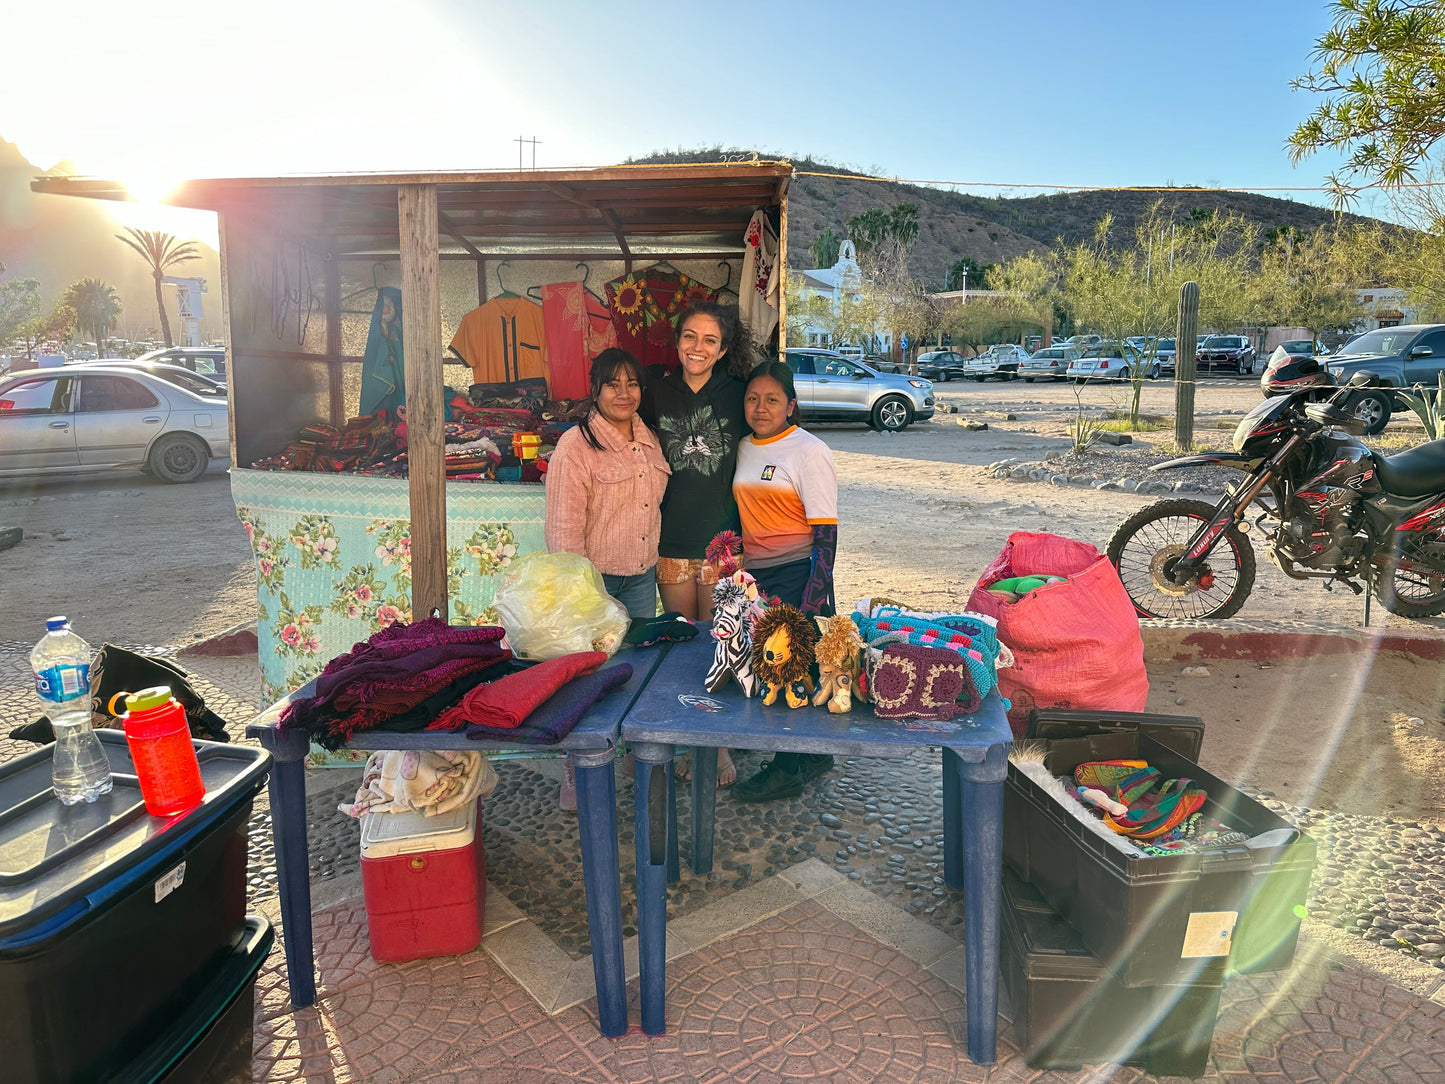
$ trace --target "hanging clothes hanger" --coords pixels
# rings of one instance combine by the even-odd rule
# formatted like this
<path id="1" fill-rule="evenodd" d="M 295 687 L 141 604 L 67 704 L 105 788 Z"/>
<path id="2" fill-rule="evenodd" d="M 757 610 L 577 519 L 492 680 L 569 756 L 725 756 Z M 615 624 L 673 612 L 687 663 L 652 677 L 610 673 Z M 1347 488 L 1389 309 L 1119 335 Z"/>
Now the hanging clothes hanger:
<path id="1" fill-rule="evenodd" d="M 496 267 L 497 281 L 502 290 L 498 295 L 499 298 L 517 298 L 519 295 L 507 288 L 502 278 L 501 271 L 507 266 L 509 261 L 503 261 Z"/>
<path id="2" fill-rule="evenodd" d="M 604 306 L 608 305 L 607 300 L 591 290 L 588 281 L 590 278 L 590 266 L 584 262 L 577 262 L 576 267 L 584 270 L 584 277 L 582 284 L 585 292 L 594 298 L 599 304 Z"/>
<path id="3" fill-rule="evenodd" d="M 377 294 L 381 288 L 378 279 L 378 270 L 384 270 L 386 265 L 379 261 L 372 264 L 373 283 L 372 287 L 363 287 L 338 299 L 338 312 L 346 314 L 363 315 L 372 315 L 372 308 L 354 310 L 346 309 L 345 305 L 350 301 L 358 297 L 368 294 Z M 372 301 L 374 306 L 375 298 L 373 297 Z"/>
<path id="4" fill-rule="evenodd" d="M 736 299 L 741 299 L 738 291 L 730 287 L 730 283 L 732 270 L 732 264 L 726 260 L 719 260 L 718 266 L 724 268 L 727 272 L 727 277 L 722 285 L 715 289 L 719 297 L 726 293 L 730 293 Z"/>
<path id="5" fill-rule="evenodd" d="M 543 300 L 540 285 L 531 285 L 526 290 L 526 296 L 540 302 Z"/>

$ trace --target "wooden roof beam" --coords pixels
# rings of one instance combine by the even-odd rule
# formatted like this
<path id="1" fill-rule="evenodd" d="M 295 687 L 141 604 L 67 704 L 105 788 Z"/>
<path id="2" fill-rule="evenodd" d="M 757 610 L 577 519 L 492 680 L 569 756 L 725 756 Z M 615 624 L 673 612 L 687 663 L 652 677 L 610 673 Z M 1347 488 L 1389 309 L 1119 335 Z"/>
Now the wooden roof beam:
<path id="1" fill-rule="evenodd" d="M 483 254 L 466 238 L 447 214 L 439 210 L 438 215 L 439 222 L 448 235 L 477 259 L 484 260 Z"/>

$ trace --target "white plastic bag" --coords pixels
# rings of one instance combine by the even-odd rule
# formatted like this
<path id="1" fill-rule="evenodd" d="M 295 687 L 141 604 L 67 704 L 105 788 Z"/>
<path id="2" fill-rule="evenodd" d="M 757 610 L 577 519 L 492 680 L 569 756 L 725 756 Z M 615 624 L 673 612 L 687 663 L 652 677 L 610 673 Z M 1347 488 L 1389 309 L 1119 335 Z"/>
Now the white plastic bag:
<path id="1" fill-rule="evenodd" d="M 493 601 L 513 652 L 520 658 L 544 660 L 579 652 L 601 650 L 610 656 L 618 650 L 630 625 L 626 607 L 606 593 L 602 576 L 588 559 L 576 554 L 533 552 L 513 561 L 503 574 Z"/>

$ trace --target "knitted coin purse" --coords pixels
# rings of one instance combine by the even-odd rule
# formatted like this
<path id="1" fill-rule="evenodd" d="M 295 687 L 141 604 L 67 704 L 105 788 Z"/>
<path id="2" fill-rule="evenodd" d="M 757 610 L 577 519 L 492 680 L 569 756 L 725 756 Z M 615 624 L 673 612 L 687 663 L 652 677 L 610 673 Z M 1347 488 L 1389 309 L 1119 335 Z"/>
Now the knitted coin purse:
<path id="1" fill-rule="evenodd" d="M 977 710 L 981 701 L 960 655 L 947 649 L 895 643 L 885 646 L 872 674 L 872 697 L 876 716 L 882 718 L 915 718 L 940 721 L 950 720 L 957 714 L 967 714 Z"/>

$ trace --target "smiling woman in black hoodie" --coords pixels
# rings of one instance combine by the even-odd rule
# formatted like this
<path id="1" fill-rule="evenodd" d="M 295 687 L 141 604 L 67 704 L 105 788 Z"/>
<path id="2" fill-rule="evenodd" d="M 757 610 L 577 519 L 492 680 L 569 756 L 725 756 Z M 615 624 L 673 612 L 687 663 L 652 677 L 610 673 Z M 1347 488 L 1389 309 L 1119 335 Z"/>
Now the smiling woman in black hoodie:
<path id="1" fill-rule="evenodd" d="M 657 435 L 672 472 L 663 502 L 657 578 L 664 609 L 697 618 L 696 578 L 709 542 L 721 531 L 741 528 L 732 489 L 738 443 L 748 432 L 743 413 L 744 381 L 754 362 L 752 343 L 735 307 L 699 301 L 683 311 L 678 326 L 678 366 L 648 384 L 639 413 Z M 719 750 L 719 784 L 728 785 L 737 777 L 726 750 Z"/>

